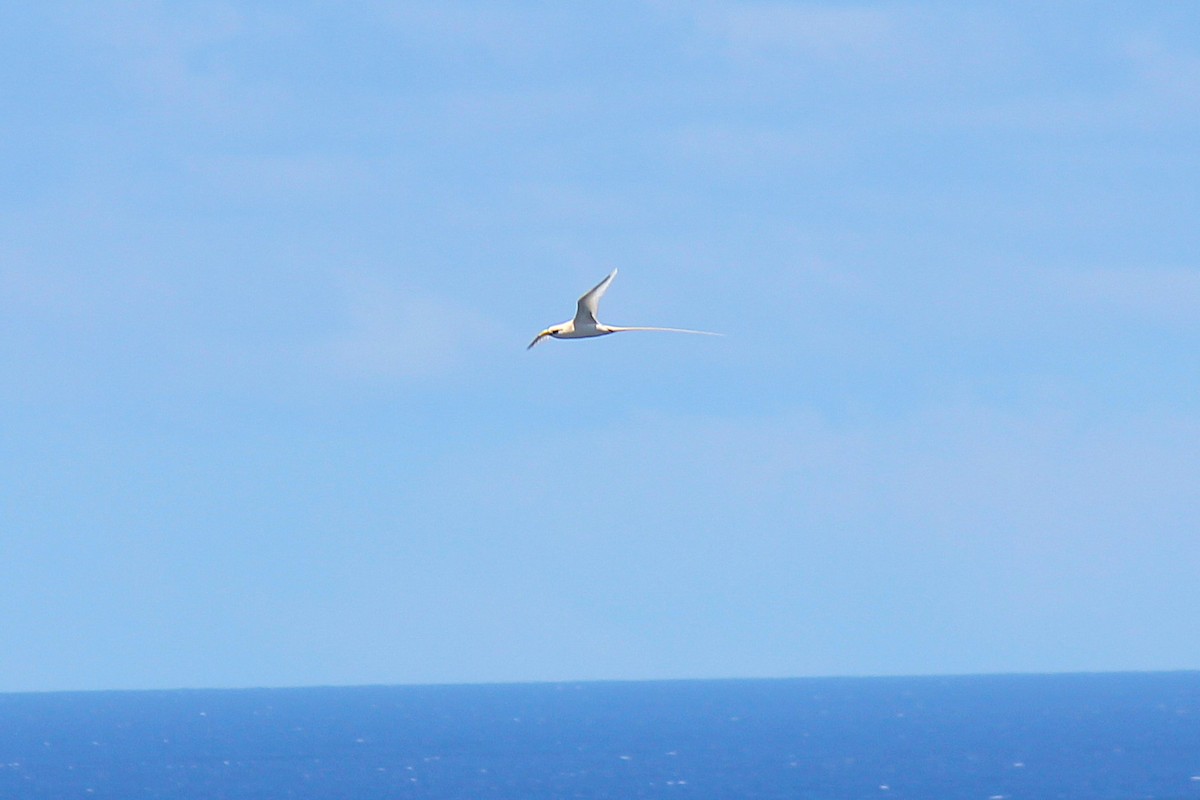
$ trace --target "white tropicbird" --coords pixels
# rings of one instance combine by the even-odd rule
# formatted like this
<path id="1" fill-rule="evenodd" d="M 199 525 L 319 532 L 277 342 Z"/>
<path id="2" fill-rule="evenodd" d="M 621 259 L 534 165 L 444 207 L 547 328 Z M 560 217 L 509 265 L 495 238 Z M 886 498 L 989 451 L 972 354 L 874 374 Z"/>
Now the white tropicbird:
<path id="1" fill-rule="evenodd" d="M 623 327 L 605 325 L 597 320 L 597 307 L 601 298 L 617 273 L 615 268 L 608 276 L 578 300 L 577 311 L 574 319 L 552 326 L 540 332 L 526 349 L 530 349 L 547 337 L 566 339 L 595 337 L 623 331 L 660 331 L 717 336 L 722 334 L 705 331 L 659 327 Z"/>

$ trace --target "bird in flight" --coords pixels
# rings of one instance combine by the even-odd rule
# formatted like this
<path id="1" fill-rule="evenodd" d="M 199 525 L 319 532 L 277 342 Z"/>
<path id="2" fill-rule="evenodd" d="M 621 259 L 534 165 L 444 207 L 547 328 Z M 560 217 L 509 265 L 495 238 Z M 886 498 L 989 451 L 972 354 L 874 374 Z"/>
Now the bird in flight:
<path id="1" fill-rule="evenodd" d="M 540 332 L 526 349 L 530 349 L 549 336 L 558 339 L 570 339 L 595 337 L 623 331 L 660 331 L 717 336 L 721 334 L 704 331 L 658 327 L 622 327 L 606 325 L 598 321 L 597 316 L 598 303 L 617 273 L 615 268 L 610 274 L 578 300 L 577 309 L 574 319 L 552 326 Z"/>

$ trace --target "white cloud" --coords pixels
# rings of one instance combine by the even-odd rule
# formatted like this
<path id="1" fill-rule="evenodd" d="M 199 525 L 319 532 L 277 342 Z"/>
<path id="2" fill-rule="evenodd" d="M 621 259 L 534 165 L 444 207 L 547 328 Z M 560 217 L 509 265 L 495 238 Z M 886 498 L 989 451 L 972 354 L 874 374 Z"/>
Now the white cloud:
<path id="1" fill-rule="evenodd" d="M 188 158 L 185 163 L 190 185 L 197 185 L 213 192 L 220 201 L 240 203 L 255 202 L 274 207 L 302 202 L 332 203 L 345 201 L 356 202 L 364 191 L 378 184 L 381 175 L 394 173 L 394 164 L 385 160 L 330 153 L 232 155 L 207 153 Z"/>
<path id="2" fill-rule="evenodd" d="M 907 546 L 954 546 L 958 533 L 991 531 L 998 539 L 974 536 L 972 545 L 987 550 L 1002 543 L 1065 556 L 1065 545 L 1102 546 L 1097 533 L 1134 543 L 1142 534 L 1136 518 L 1165 524 L 1181 542 L 1191 541 L 1182 504 L 1200 502 L 1200 489 L 1186 468 L 1200 442 L 1200 420 L 1188 416 L 1128 415 L 1102 420 L 1061 406 L 1005 411 L 976 404 L 938 406 L 896 418 L 834 421 L 801 410 L 752 420 L 703 416 L 644 414 L 615 421 L 603 429 L 571 429 L 533 441 L 513 442 L 489 455 L 474 448 L 467 455 L 481 465 L 477 487 L 463 476 L 455 453 L 430 475 L 430 487 L 441 485 L 455 492 L 477 492 L 483 509 L 553 510 L 565 525 L 573 515 L 590 519 L 589 525 L 641 535 L 629 526 L 686 538 L 694 531 L 733 526 L 746 541 L 761 537 L 763 544 L 795 546 L 793 523 L 809 530 L 836 527 L 847 540 L 905 542 Z M 545 466 L 584 453 L 590 465 L 586 473 L 545 475 Z M 1050 527 L 1055 528 L 1058 542 L 1044 538 Z M 750 518 L 767 524 L 743 525 Z"/>
<path id="3" fill-rule="evenodd" d="M 1200 101 L 1200 54 L 1167 43 L 1162 36 L 1145 34 L 1127 38 L 1092 35 L 1086 52 L 1093 74 L 1087 81 L 1079 78 L 1077 72 L 1064 72 L 1061 66 L 1074 64 L 1070 57 L 1046 45 L 1034 50 L 1011 33 L 997 39 L 997 47 L 1008 53 L 1007 66 L 993 77 L 999 84 L 1015 79 L 1012 90 L 1001 92 L 979 92 L 967 97 L 971 101 L 929 111 L 925 115 L 931 123 L 997 129 L 1009 129 L 1078 134 L 1094 138 L 1117 130 L 1141 132 L 1166 128 L 1195 128 Z"/>
<path id="4" fill-rule="evenodd" d="M 1136 37 L 1126 44 L 1126 52 L 1139 71 L 1148 78 L 1153 79 L 1165 84 L 1180 87 L 1193 96 L 1200 94 L 1200 55 L 1195 52 L 1185 52 L 1170 46 L 1159 37 L 1144 35 Z"/>
<path id="5" fill-rule="evenodd" d="M 664 659 L 663 673 L 746 674 L 747 669 L 784 674 L 1005 670 L 1175 668 L 1183 657 L 1165 625 L 1147 631 L 1148 650 L 1132 655 L 1095 620 L 1151 618 L 1198 596 L 1188 567 L 1200 553 L 1189 524 L 1200 504 L 1200 492 L 1189 467 L 1200 444 L 1200 419 L 1149 415 L 1102 419 L 1052 407 L 1011 412 L 975 405 L 928 409 L 903 418 L 832 421 L 804 411 L 746 420 L 652 414 L 615 420 L 601 429 L 576 429 L 441 455 L 404 502 L 404 529 L 437 530 L 438 538 L 468 541 L 490 554 L 487 562 L 463 566 L 490 581 L 495 574 L 565 606 L 610 608 L 626 614 L 627 636 L 642 641 L 633 663 Z M 750 666 L 733 651 L 709 660 L 694 655 L 674 661 L 668 650 L 679 645 L 660 621 L 689 614 L 710 597 L 723 624 L 755 641 L 750 651 L 777 655 Z M 1075 636 L 1081 649 L 1049 654 L 1032 640 Z M 592 597 L 598 581 L 620 588 L 617 596 Z M 937 645 L 935 649 L 894 641 L 896 632 Z M 562 469 L 582 457 L 587 470 Z M 547 557 L 557 565 L 552 575 L 543 571 Z M 518 540 L 496 532 L 523 531 Z"/>
<path id="6" fill-rule="evenodd" d="M 58 335 L 68 331 L 94 330 L 121 324 L 126 320 L 160 316 L 161 312 L 177 303 L 177 293 L 170 283 L 149 269 L 127 269 L 100 274 L 81 268 L 69 268 L 32 255 L 27 249 L 8 247 L 0 255 L 0 308 L 9 324 L 28 324 L 32 330 L 51 330 Z"/>
<path id="7" fill-rule="evenodd" d="M 896 44 L 896 28 L 893 13 L 879 9 L 778 3 L 739 3 L 706 8 L 697 15 L 701 27 L 718 36 L 733 56 L 748 58 L 787 55 L 797 55 L 830 61 L 870 59 L 892 51 Z"/>
<path id="8" fill-rule="evenodd" d="M 472 354 L 482 351 L 496 338 L 496 326 L 480 313 L 427 293 L 404 288 L 378 278 L 361 274 L 343 274 L 340 300 L 341 320 L 338 330 L 309 350 L 310 357 L 318 363 L 344 377 L 368 380 L 419 380 L 448 376 Z"/>
<path id="9" fill-rule="evenodd" d="M 1144 95 L 1149 94 L 1155 106 L 1172 115 L 1194 114 L 1200 106 L 1200 53 L 1171 47 L 1158 37 L 1150 36 L 1141 36 L 1135 38 L 1126 45 L 1125 51 L 1138 80 L 1137 94 Z"/>
<path id="10" fill-rule="evenodd" d="M 534 8 L 519 4 L 471 4 L 434 2 L 378 3 L 375 11 L 396 33 L 405 46 L 443 56 L 452 55 L 459 58 L 464 51 L 475 51 L 500 60 L 523 62 L 549 50 L 558 50 L 562 45 L 562 32 L 571 17 L 565 8 L 551 4 L 540 4 Z"/>
<path id="11" fill-rule="evenodd" d="M 689 125 L 667 138 L 669 155 L 698 160 L 707 166 L 716 165 L 742 173 L 791 167 L 820 165 L 824 167 L 842 160 L 852 151 L 852 143 L 830 131 L 819 129 L 785 129 L 774 127 L 729 124 L 725 122 L 714 122 L 709 124 Z"/>
<path id="12" fill-rule="evenodd" d="M 116 86 L 133 98 L 139 111 L 148 110 L 164 117 L 220 125 L 225 132 L 261 119 L 279 105 L 279 96 L 264 83 L 251 83 L 236 69 L 226 51 L 229 46 L 251 39 L 270 39 L 286 32 L 291 24 L 284 17 L 226 2 L 167 4 L 134 0 L 122 3 L 74 6 L 64 14 L 64 23 L 87 49 L 96 50 L 105 71 L 111 70 Z M 138 115 L 139 125 L 146 125 L 145 115 Z"/>
<path id="13" fill-rule="evenodd" d="M 1046 280 L 1071 302 L 1095 309 L 1121 312 L 1160 322 L 1180 322 L 1193 326 L 1200 326 L 1200 268 L 1080 269 L 1051 271 Z"/>

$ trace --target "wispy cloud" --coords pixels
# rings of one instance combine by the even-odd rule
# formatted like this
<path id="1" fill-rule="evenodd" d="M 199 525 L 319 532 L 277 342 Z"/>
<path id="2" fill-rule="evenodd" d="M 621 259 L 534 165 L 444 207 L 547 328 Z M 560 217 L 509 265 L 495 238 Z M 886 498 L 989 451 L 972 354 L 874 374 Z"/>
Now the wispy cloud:
<path id="1" fill-rule="evenodd" d="M 1159 129 L 1194 129 L 1200 104 L 1200 53 L 1156 33 L 1091 32 L 1085 53 L 1094 76 L 1084 81 L 1077 72 L 1063 72 L 1061 64 L 1072 63 L 1070 55 L 1046 44 L 1034 49 L 1014 31 L 997 34 L 995 46 L 1008 56 L 997 63 L 994 71 L 980 75 L 989 84 L 1008 86 L 1003 92 L 974 92 L 961 102 L 923 112 L 929 123 L 992 129 L 1009 129 L 1100 137 L 1117 130 L 1142 132 Z"/>
<path id="2" fill-rule="evenodd" d="M 99 274 L 83 269 L 64 269 L 61 265 L 49 263 L 25 250 L 9 246 L 0 251 L 0 306 L 7 324 L 27 324 L 35 329 L 52 330 L 56 333 L 122 326 L 131 318 L 154 316 L 177 301 L 177 293 L 169 282 L 149 269 L 126 269 L 106 274 Z"/>
<path id="3" fill-rule="evenodd" d="M 419 1 L 402 3 L 381 2 L 373 4 L 373 12 L 382 25 L 395 35 L 400 46 L 439 59 L 479 58 L 491 61 L 497 65 L 518 65 L 569 52 L 569 41 L 585 29 L 579 25 L 577 11 L 555 3 L 452 3 Z"/>
<path id="4" fill-rule="evenodd" d="M 1158 106 L 1177 115 L 1187 115 L 1194 121 L 1196 112 L 1200 107 L 1200 53 L 1197 49 L 1185 50 L 1177 46 L 1171 46 L 1159 36 L 1144 35 L 1136 37 L 1127 43 L 1125 50 L 1138 81 L 1137 92 L 1150 93 Z"/>
<path id="5" fill-rule="evenodd" d="M 318 364 L 344 377 L 361 380 L 425 380 L 449 376 L 472 354 L 478 354 L 497 334 L 496 326 L 483 314 L 429 293 L 407 288 L 375 276 L 343 273 L 339 300 L 340 318 L 337 329 L 310 349 L 310 357 Z"/>
<path id="6" fill-rule="evenodd" d="M 395 170 L 394 161 L 337 153 L 315 153 L 298 154 L 200 154 L 187 159 L 184 166 L 189 186 L 208 192 L 221 202 L 239 204 L 248 202 L 281 207 L 307 202 L 325 205 L 338 202 L 353 202 L 380 186 L 383 175 L 392 175 Z"/>
<path id="7" fill-rule="evenodd" d="M 897 43 L 895 17 L 891 12 L 878 9 L 777 3 L 742 3 L 706 7 L 697 15 L 701 27 L 719 38 L 732 55 L 743 58 L 801 56 L 830 61 L 872 59 L 893 50 Z"/>
<path id="8" fill-rule="evenodd" d="M 748 125 L 733 125 L 723 122 L 688 125 L 666 139 L 668 153 L 673 156 L 697 160 L 707 165 L 717 165 L 751 175 L 759 171 L 802 166 L 827 166 L 844 158 L 851 149 L 850 144 L 830 131 L 812 128 L 804 129 Z"/>
<path id="9" fill-rule="evenodd" d="M 861 652 L 865 670 L 979 670 L 998 661 L 988 650 L 1036 631 L 1040 636 L 1074 630 L 1094 613 L 1128 614 L 1128 599 L 1095 596 L 1098 582 L 1120 584 L 1139 597 L 1137 614 L 1166 610 L 1170 601 L 1160 584 L 1182 585 L 1197 549 L 1187 524 L 1200 496 L 1187 468 L 1200 441 L 1200 420 L 1129 415 L 1109 420 L 1053 406 L 1014 412 L 967 404 L 932 408 L 899 418 L 834 421 L 801 411 L 753 419 L 652 415 L 615 420 L 600 430 L 574 430 L 451 454 L 444 452 L 412 486 L 405 524 L 427 519 L 439 536 L 480 542 L 481 530 L 529 530 L 522 541 L 483 539 L 491 560 L 486 564 L 570 604 L 599 579 L 622 585 L 628 595 L 682 611 L 697 595 L 741 598 L 749 581 L 755 584 L 754 600 L 730 613 L 747 626 L 785 608 L 832 626 L 822 634 L 854 651 L 886 642 L 895 626 L 912 626 L 913 617 L 944 620 L 954 655 L 904 654 L 905 662 Z M 1037 668 L 1036 648 L 1010 649 L 995 669 Z M 573 555 L 551 576 L 534 572 L 545 549 Z M 790 665 L 805 672 L 834 669 L 817 655 Z M 585 472 L 546 468 L 586 453 Z M 1054 669 L 1087 669 L 1088 663 L 1063 654 Z M 799 644 L 805 637 L 790 622 L 776 633 Z M 731 653 L 721 672 L 746 671 Z M 1114 652 L 1105 668 L 1128 667 Z M 1043 606 L 1048 595 L 1062 602 L 1051 609 Z M 454 500 L 466 495 L 476 502 L 465 507 Z M 854 626 L 853 640 L 843 639 L 845 626 Z"/>
<path id="10" fill-rule="evenodd" d="M 114 84 L 140 112 L 150 111 L 162 118 L 221 125 L 226 132 L 258 121 L 278 107 L 280 98 L 266 81 L 253 82 L 236 66 L 229 50 L 252 41 L 265 42 L 287 33 L 290 24 L 284 16 L 225 2 L 204 2 L 173 5 L 136 1 L 123 3 L 78 7 L 62 12 L 63 23 L 103 67 L 104 72 L 112 75 Z"/>
<path id="11" fill-rule="evenodd" d="M 1200 329 L 1200 268 L 1122 268 L 1054 270 L 1047 273 L 1046 282 L 1059 290 L 1068 302 L 1103 312 L 1118 313 L 1160 323 L 1183 323 Z"/>

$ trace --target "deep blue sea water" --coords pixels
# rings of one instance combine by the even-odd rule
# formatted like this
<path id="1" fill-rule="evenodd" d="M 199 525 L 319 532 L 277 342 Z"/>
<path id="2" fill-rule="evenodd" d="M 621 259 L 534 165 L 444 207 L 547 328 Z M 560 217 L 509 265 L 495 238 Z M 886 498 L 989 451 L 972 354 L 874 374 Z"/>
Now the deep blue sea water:
<path id="1" fill-rule="evenodd" d="M 0 798 L 194 798 L 238 800 L 257 798 L 423 798 L 434 800 L 481 798 L 868 798 L 872 800 L 988 798 L 1200 798 L 1200 672 L 1136 674 L 716 681 L 20 694 L 0 695 Z"/>

